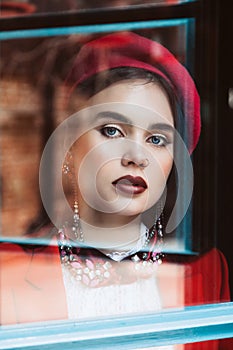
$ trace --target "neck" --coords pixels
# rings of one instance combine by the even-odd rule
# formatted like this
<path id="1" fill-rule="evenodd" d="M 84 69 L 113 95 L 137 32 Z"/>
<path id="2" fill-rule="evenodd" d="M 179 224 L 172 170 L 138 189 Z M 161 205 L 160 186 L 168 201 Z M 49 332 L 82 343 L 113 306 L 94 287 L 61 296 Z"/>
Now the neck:
<path id="1" fill-rule="evenodd" d="M 89 207 L 84 207 L 80 205 L 80 215 L 83 221 L 87 223 L 96 227 L 103 228 L 117 228 L 133 224 L 138 220 L 140 220 L 140 215 L 128 216 L 117 213 L 109 213 L 101 212 L 97 210 L 90 209 Z"/>
<path id="2" fill-rule="evenodd" d="M 83 220 L 81 220 L 82 232 L 83 230 L 85 244 L 94 247 L 98 249 L 106 249 L 110 250 L 115 249 L 123 250 L 128 249 L 135 246 L 136 243 L 140 236 L 140 223 L 141 225 L 140 215 L 125 224 L 121 224 L 115 225 L 112 221 L 108 228 L 106 221 L 104 225 L 100 222 L 103 225 L 94 225 Z"/>

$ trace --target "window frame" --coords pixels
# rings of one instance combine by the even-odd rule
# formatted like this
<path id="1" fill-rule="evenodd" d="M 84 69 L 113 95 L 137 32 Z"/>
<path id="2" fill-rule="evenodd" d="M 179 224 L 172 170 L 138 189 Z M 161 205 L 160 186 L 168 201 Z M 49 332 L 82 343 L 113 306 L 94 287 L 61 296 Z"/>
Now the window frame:
<path id="1" fill-rule="evenodd" d="M 183 309 L 163 311 L 152 315 L 147 314 L 117 318 L 109 318 L 82 322 L 68 321 L 44 322 L 40 324 L 31 324 L 8 326 L 2 326 L 0 332 L 0 349 L 37 349 L 68 349 L 78 344 L 84 349 L 103 349 L 123 349 L 131 349 L 139 347 L 148 347 L 157 345 L 177 344 L 228 338 L 233 337 L 233 303 L 214 304 L 188 307 Z M 121 17 L 121 25 L 136 22 L 148 25 L 149 21 L 155 21 L 154 13 L 156 9 L 156 21 L 165 21 L 172 19 L 196 18 L 200 22 L 201 2 L 196 1 L 169 6 L 143 6 L 139 8 L 117 9 L 112 10 L 106 9 L 100 11 L 94 10 L 83 10 L 78 12 L 51 14 L 36 14 L 24 17 L 4 18 L 0 20 L 1 34 L 1 39 L 12 36 L 22 35 L 26 31 L 38 35 L 38 31 L 47 35 L 53 35 L 53 28 L 61 31 L 68 26 L 73 30 L 82 26 L 105 24 L 115 27 Z"/>
<path id="2" fill-rule="evenodd" d="M 75 345 L 80 349 L 93 349 L 97 350 L 108 349 L 128 349 L 145 348 L 155 346 L 162 346 L 176 344 L 181 344 L 228 338 L 233 337 L 233 303 L 223 303 L 219 304 L 215 304 L 187 307 L 183 309 L 174 309 L 151 314 L 147 314 L 121 317 L 103 318 L 97 320 L 73 321 L 59 321 L 27 324 L 23 325 L 2 326 L 0 334 L 0 349 L 15 349 L 29 350 L 38 349 L 45 350 L 73 349 Z"/>

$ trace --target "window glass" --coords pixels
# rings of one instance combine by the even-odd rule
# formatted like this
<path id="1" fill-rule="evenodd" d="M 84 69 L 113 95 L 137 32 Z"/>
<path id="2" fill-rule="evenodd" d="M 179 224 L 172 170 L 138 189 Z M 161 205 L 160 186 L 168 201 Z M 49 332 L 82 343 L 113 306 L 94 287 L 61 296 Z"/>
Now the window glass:
<path id="1" fill-rule="evenodd" d="M 199 243 L 203 231 L 193 231 L 193 208 L 198 205 L 193 200 L 193 152 L 198 142 L 200 129 L 199 99 L 196 84 L 195 20 L 191 18 L 94 26 L 83 26 L 1 32 L 2 49 L 1 81 L 4 97 L 1 101 L 1 194 L 2 198 L 0 259 L 1 269 L 1 324 L 29 323 L 60 320 L 93 321 L 115 317 L 143 315 L 149 312 L 156 313 L 173 309 L 185 310 L 186 306 L 229 302 L 228 269 L 224 255 L 213 246 L 203 252 Z M 185 348 L 172 343 L 163 345 L 169 350 Z"/>
<path id="2" fill-rule="evenodd" d="M 21 0 L 16 2 L 12 1 L 4 1 L 0 4 L 1 8 L 1 16 L 7 17 L 14 16 L 27 15 L 35 13 L 45 13 L 67 11 L 74 11 L 86 9 L 94 9 L 115 8 L 119 8 L 133 6 L 148 5 L 169 6 L 167 5 L 179 4 L 196 1 L 197 0 L 148 0 L 144 1 L 138 0 L 108 0 L 102 1 L 98 0 L 92 1 L 77 0 L 71 1 L 53 0 L 49 1 L 41 0 L 31 0 L 30 2 Z"/>
<path id="3" fill-rule="evenodd" d="M 36 222 L 37 218 L 41 221 L 40 214 L 42 209 L 41 196 L 38 180 L 39 169 L 42 151 L 50 134 L 64 120 L 78 109 L 78 100 L 68 98 L 69 88 L 65 83 L 71 66 L 84 43 L 99 37 L 101 33 L 85 34 L 74 34 L 70 35 L 48 37 L 49 29 L 45 31 L 28 31 L 28 39 L 23 38 L 6 40 L 1 41 L 4 49 L 1 77 L 1 83 L 4 88 L 4 98 L 1 102 L 2 113 L 1 126 L 3 131 L 2 144 L 2 225 L 1 236 L 20 236 L 29 230 Z M 156 29 L 140 29 L 141 23 L 131 25 L 139 28 L 134 33 L 161 43 L 170 49 L 178 60 L 183 63 L 192 73 L 194 68 L 192 49 L 188 51 L 187 40 L 190 34 L 195 29 L 193 20 L 184 20 L 156 21 L 151 21 L 151 25 Z M 168 240 L 172 243 L 166 247 L 168 253 L 174 243 L 174 249 L 190 250 L 189 242 L 191 233 L 190 221 L 191 217 L 191 211 L 177 231 L 170 234 Z M 2 33 L 3 38 L 11 37 L 11 32 Z M 71 28 L 61 28 L 61 30 L 69 32 Z M 109 26 L 98 26 L 99 31 Z M 77 27 L 77 31 L 84 31 L 84 28 Z M 47 189 L 53 193 L 52 186 Z M 184 237 L 184 225 L 187 229 Z M 34 38 L 36 33 L 39 38 Z M 59 33 L 59 27 L 55 30 Z M 106 35 L 112 33 L 106 31 Z M 30 153 L 26 152 L 30 148 Z"/>

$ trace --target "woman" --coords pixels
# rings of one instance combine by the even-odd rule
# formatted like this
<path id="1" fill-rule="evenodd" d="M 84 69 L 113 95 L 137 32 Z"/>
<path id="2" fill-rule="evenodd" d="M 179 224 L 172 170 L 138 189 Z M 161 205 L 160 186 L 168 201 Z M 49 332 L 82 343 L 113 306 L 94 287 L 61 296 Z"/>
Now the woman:
<path id="1" fill-rule="evenodd" d="M 61 319 L 77 319 L 143 312 L 152 312 L 164 308 L 230 300 L 227 283 L 227 269 L 224 257 L 215 249 L 197 258 L 164 257 L 161 251 L 163 231 L 169 224 L 174 227 L 174 223 L 169 221 L 175 202 L 174 196 L 180 198 L 174 189 L 176 184 L 175 173 L 179 173 L 179 158 L 186 159 L 187 152 L 192 153 L 198 141 L 200 130 L 199 97 L 193 81 L 186 69 L 179 63 L 171 53 L 158 43 L 132 33 L 117 33 L 91 41 L 82 48 L 67 79 L 67 85 L 71 86 L 69 100 L 76 113 L 65 121 L 55 132 L 44 152 L 41 168 L 41 192 L 44 205 L 54 226 L 50 231 L 52 239 L 46 247 L 23 251 L 21 247 L 6 245 L 2 246 L 1 260 L 5 267 L 2 271 L 3 291 L 2 323 L 9 323 Z M 71 200 L 72 214 L 69 206 L 63 203 L 61 212 L 50 211 L 49 200 L 46 196 L 46 170 L 49 165 L 51 145 L 57 144 L 62 136 L 62 152 L 57 154 L 59 168 L 63 163 L 64 178 L 72 187 Z M 185 345 L 186 349 L 217 349 L 219 343 L 215 341 L 200 345 Z M 183 213 L 178 212 L 177 221 L 181 221 Z M 64 199 L 63 190 L 59 187 L 59 194 Z"/>

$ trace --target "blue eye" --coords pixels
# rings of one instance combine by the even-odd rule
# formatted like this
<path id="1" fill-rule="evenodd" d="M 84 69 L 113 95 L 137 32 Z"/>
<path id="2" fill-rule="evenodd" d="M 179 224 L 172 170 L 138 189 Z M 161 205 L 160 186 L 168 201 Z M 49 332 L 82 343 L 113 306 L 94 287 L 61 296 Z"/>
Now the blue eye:
<path id="1" fill-rule="evenodd" d="M 169 143 L 166 137 L 162 135 L 153 135 L 147 140 L 154 145 L 161 147 L 163 147 L 167 145 Z"/>
<path id="2" fill-rule="evenodd" d="M 151 142 L 158 145 L 158 143 L 159 145 L 161 141 L 159 137 L 156 136 L 152 136 L 151 138 Z"/>
<path id="3" fill-rule="evenodd" d="M 111 138 L 115 138 L 123 136 L 123 133 L 117 128 L 113 126 L 103 126 L 105 127 L 101 128 L 100 132 L 105 136 Z"/>
<path id="4" fill-rule="evenodd" d="M 117 129 L 113 127 L 108 127 L 105 129 L 105 133 L 110 136 L 115 136 L 116 133 L 117 135 Z"/>

